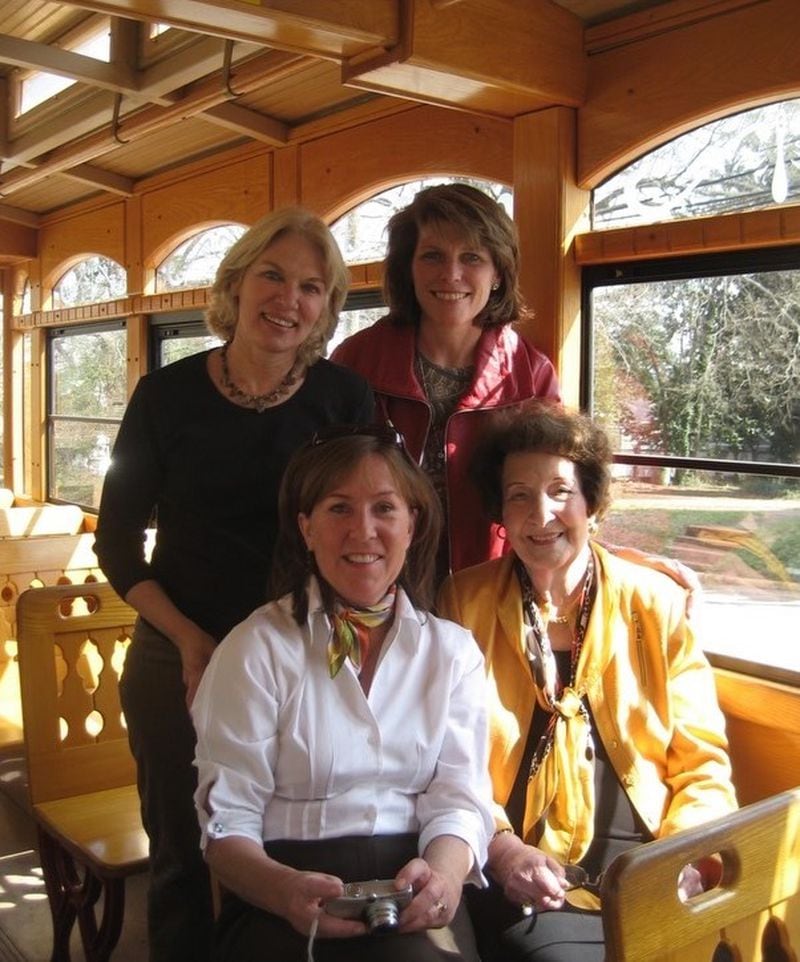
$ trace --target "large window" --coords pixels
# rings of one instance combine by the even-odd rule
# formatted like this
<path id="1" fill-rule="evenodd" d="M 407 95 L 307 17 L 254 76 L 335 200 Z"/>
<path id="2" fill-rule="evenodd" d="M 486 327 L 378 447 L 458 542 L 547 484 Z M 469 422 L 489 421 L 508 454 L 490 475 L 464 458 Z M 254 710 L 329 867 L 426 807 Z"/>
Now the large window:
<path id="1" fill-rule="evenodd" d="M 602 532 L 605 540 L 676 558 L 697 570 L 705 590 L 703 637 L 708 650 L 722 662 L 732 659 L 761 662 L 769 673 L 800 672 L 800 645 L 792 644 L 800 616 L 800 250 L 606 266 L 585 271 L 588 356 L 591 372 L 588 402 L 610 432 L 618 454 L 615 507 Z"/>
<path id="2" fill-rule="evenodd" d="M 150 341 L 152 351 L 150 361 L 150 369 L 162 367 L 188 356 L 219 346 L 221 343 L 220 339 L 210 333 L 206 327 L 202 317 L 187 317 L 185 313 L 155 315 L 151 321 L 151 334 Z"/>
<path id="3" fill-rule="evenodd" d="M 103 480 L 110 461 L 110 455 L 127 401 L 126 356 L 126 331 L 123 323 L 112 326 L 53 329 L 49 338 L 48 469 L 48 498 L 72 502 L 87 507 L 98 507 Z"/>
<path id="4" fill-rule="evenodd" d="M 666 144 L 634 162 L 595 190 L 593 200 L 593 223 L 596 228 L 608 228 L 762 208 L 800 200 L 800 100 L 790 100 L 746 111 L 698 128 Z"/>

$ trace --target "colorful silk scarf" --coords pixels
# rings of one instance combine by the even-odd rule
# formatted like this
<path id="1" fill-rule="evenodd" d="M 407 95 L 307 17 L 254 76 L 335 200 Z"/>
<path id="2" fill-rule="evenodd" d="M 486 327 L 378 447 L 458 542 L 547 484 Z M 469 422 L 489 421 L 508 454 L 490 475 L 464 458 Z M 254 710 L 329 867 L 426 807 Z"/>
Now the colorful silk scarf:
<path id="1" fill-rule="evenodd" d="M 561 862 L 578 862 L 585 855 L 593 836 L 595 798 L 594 793 L 594 748 L 589 713 L 584 702 L 585 690 L 582 683 L 585 671 L 579 672 L 579 662 L 596 588 L 594 578 L 594 559 L 591 555 L 580 599 L 570 658 L 570 676 L 566 683 L 559 676 L 541 606 L 537 603 L 528 572 L 520 561 L 516 561 L 516 572 L 521 586 L 527 651 L 536 688 L 537 704 L 551 716 L 532 758 L 527 791 L 526 812 L 535 813 L 536 828 L 542 834 L 531 841 Z"/>
<path id="2" fill-rule="evenodd" d="M 328 664 L 331 678 L 335 678 L 348 657 L 359 672 L 366 657 L 369 645 L 369 628 L 376 627 L 393 618 L 396 593 L 396 586 L 392 585 L 386 595 L 376 605 L 364 607 L 351 606 L 339 599 L 335 599 L 332 616 L 333 633 L 328 645 Z"/>

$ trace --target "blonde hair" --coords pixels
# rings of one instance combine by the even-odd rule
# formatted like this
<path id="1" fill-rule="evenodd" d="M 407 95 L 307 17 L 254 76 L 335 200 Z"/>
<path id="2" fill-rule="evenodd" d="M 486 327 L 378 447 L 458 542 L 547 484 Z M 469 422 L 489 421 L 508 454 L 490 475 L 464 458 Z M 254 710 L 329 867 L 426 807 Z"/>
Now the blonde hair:
<path id="1" fill-rule="evenodd" d="M 302 207 L 289 207 L 272 212 L 258 221 L 234 243 L 219 265 L 212 288 L 210 305 L 206 312 L 206 324 L 210 332 L 225 341 L 233 339 L 238 321 L 238 298 L 235 293 L 248 269 L 272 243 L 285 234 L 294 234 L 308 241 L 319 250 L 323 261 L 327 300 L 319 320 L 298 351 L 298 360 L 308 366 L 322 356 L 337 326 L 339 315 L 347 294 L 349 275 L 338 246 L 327 225 L 316 215 Z"/>

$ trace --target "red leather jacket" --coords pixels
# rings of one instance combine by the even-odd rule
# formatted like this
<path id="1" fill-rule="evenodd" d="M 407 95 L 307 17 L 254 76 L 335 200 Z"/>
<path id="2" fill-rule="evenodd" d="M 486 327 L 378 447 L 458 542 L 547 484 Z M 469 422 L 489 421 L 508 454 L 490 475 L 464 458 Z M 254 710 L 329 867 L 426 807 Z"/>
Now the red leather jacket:
<path id="1" fill-rule="evenodd" d="M 483 508 L 479 493 L 468 477 L 468 465 L 477 440 L 491 412 L 532 397 L 559 398 L 558 381 L 551 361 L 509 326 L 485 328 L 476 348 L 474 381 L 447 422 L 445 433 L 446 507 L 450 568 L 454 571 L 503 555 L 505 543 Z M 376 396 L 376 407 L 403 433 L 408 451 L 417 461 L 421 460 L 432 417 L 431 408 L 415 375 L 416 327 L 409 325 L 399 325 L 384 317 L 372 326 L 349 337 L 332 353 L 331 360 L 351 368 L 369 381 Z"/>

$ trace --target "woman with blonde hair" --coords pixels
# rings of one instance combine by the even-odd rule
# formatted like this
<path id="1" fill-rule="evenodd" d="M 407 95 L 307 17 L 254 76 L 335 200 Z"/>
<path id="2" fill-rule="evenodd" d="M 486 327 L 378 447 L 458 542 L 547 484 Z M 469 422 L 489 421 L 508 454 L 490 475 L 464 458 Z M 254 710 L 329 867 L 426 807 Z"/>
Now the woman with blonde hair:
<path id="1" fill-rule="evenodd" d="M 110 584 L 140 613 L 121 682 L 121 695 L 138 772 L 143 818 L 151 846 L 149 909 L 150 962 L 201 962 L 208 957 L 212 917 L 208 882 L 192 800 L 197 775 L 192 765 L 195 738 L 188 709 L 211 654 L 225 634 L 265 599 L 267 577 L 278 526 L 277 495 L 283 470 L 292 452 L 325 424 L 369 420 L 374 409 L 371 391 L 363 379 L 321 358 L 346 295 L 347 271 L 327 225 L 307 210 L 291 208 L 267 214 L 237 241 L 220 264 L 213 288 L 207 324 L 225 343 L 147 374 L 137 383 L 120 427 L 101 499 L 95 549 Z M 144 532 L 155 517 L 157 539 L 149 562 L 144 555 Z"/>

